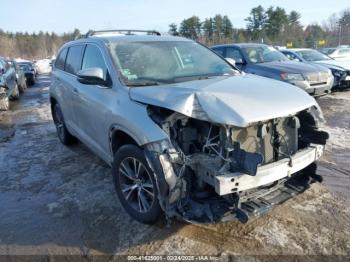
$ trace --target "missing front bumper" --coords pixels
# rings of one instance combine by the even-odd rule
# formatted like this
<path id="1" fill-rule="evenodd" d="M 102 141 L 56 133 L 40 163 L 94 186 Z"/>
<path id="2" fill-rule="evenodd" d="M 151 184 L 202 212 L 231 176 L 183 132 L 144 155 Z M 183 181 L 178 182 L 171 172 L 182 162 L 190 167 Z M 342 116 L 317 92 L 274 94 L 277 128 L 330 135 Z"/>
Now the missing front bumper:
<path id="1" fill-rule="evenodd" d="M 284 178 L 289 177 L 293 174 L 303 169 L 320 158 L 323 152 L 324 145 L 316 145 L 315 146 L 311 146 L 294 154 L 291 159 L 287 158 L 281 160 L 273 163 L 258 167 L 257 173 L 255 176 L 239 173 L 226 173 L 213 178 L 216 193 L 220 195 L 225 195 L 237 192 L 240 192 L 266 185 Z"/>

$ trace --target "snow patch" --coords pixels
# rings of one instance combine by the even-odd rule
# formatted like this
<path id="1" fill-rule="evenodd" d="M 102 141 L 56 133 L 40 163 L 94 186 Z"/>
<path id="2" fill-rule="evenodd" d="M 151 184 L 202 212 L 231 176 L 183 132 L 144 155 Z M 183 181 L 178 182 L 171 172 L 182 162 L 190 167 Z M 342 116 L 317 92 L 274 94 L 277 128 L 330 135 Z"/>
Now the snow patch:
<path id="1" fill-rule="evenodd" d="M 329 132 L 330 136 L 329 140 L 328 141 L 327 146 L 329 146 L 337 148 L 350 148 L 350 142 L 349 138 L 350 132 L 349 130 L 345 128 L 335 127 L 324 126 L 325 131 Z"/>
<path id="2" fill-rule="evenodd" d="M 51 64 L 51 60 L 49 59 L 41 59 L 43 60 L 39 60 L 35 63 L 38 68 L 38 73 L 42 74 L 49 73 L 51 72 L 52 68 L 50 64 Z"/>
<path id="3" fill-rule="evenodd" d="M 272 245 L 285 247 L 290 244 L 290 239 L 288 235 L 289 232 L 279 223 L 276 221 L 271 221 L 267 226 L 259 227 L 253 231 L 256 233 L 256 238 L 261 242 L 266 242 Z"/>

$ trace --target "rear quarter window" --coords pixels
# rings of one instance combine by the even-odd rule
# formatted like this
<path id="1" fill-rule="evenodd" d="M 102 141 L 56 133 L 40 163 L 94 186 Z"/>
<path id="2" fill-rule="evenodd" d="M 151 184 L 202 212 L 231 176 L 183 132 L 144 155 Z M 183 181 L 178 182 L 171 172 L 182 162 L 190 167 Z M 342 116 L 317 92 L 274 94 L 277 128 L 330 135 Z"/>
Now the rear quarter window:
<path id="1" fill-rule="evenodd" d="M 57 69 L 64 70 L 66 57 L 68 49 L 66 48 L 64 48 L 59 54 L 56 60 L 55 64 L 55 68 Z"/>
<path id="2" fill-rule="evenodd" d="M 77 73 L 81 68 L 81 64 L 83 48 L 85 46 L 81 45 L 75 45 L 77 46 L 73 46 L 69 47 L 69 48 L 66 60 L 65 69 L 66 72 L 76 75 Z"/>

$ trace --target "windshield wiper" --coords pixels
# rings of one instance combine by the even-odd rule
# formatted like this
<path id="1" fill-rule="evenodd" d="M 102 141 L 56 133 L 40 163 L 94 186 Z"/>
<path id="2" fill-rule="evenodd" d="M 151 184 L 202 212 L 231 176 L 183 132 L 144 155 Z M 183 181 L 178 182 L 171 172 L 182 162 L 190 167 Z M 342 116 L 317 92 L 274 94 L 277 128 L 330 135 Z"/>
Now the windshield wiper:
<path id="1" fill-rule="evenodd" d="M 153 81 L 134 81 L 136 82 L 132 81 L 134 82 L 126 82 L 126 85 L 132 87 L 148 86 L 155 86 L 160 84 L 159 82 Z"/>
<path id="2" fill-rule="evenodd" d="M 214 73 L 212 74 L 196 75 L 182 76 L 174 77 L 173 80 L 174 82 L 178 82 L 194 80 L 201 80 L 208 79 L 212 77 L 224 76 L 228 76 L 231 74 L 219 73 Z"/>

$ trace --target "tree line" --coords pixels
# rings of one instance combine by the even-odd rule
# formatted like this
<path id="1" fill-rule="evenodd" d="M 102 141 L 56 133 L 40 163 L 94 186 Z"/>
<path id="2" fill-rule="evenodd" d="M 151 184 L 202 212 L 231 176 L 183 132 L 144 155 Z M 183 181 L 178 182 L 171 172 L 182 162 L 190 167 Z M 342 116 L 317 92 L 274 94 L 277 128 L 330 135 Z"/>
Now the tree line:
<path id="1" fill-rule="evenodd" d="M 249 14 L 245 20 L 246 24 L 245 28 L 239 28 L 235 27 L 227 15 L 218 14 L 212 17 L 202 20 L 197 16 L 193 16 L 185 19 L 178 25 L 174 23 L 169 25 L 169 34 L 187 37 L 208 45 L 237 42 L 261 42 L 274 45 L 298 47 L 307 47 L 336 46 L 340 44 L 350 44 L 350 9 L 346 9 L 338 14 L 333 14 L 326 20 L 322 24 L 314 23 L 307 25 L 302 25 L 300 21 L 301 17 L 300 13 L 294 10 L 288 13 L 283 7 L 271 7 L 265 8 L 260 5 L 251 9 Z M 63 44 L 80 36 L 80 32 L 77 28 L 72 32 L 59 35 L 53 32 L 25 33 L 20 32 L 16 33 L 6 32 L 0 29 L 0 56 L 29 59 L 32 60 L 46 58 L 54 56 Z"/>
<path id="2" fill-rule="evenodd" d="M 245 19 L 246 23 L 246 28 L 235 28 L 227 15 L 218 14 L 211 18 L 206 18 L 202 21 L 197 15 L 183 20 L 179 25 L 173 23 L 169 25 L 169 34 L 182 36 L 193 39 L 208 45 L 225 43 L 240 42 L 260 42 L 275 45 L 298 47 L 306 47 L 335 46 L 342 44 L 350 44 L 350 9 L 345 10 L 338 14 L 333 14 L 321 24 L 313 23 L 305 26 L 300 23 L 301 14 L 294 10 L 288 13 L 283 7 L 272 7 L 265 8 L 260 5 L 251 9 L 249 16 Z"/>
<path id="3" fill-rule="evenodd" d="M 49 58 L 57 54 L 57 52 L 61 46 L 65 43 L 74 39 L 80 36 L 80 32 L 77 28 L 71 33 L 66 33 L 59 35 L 53 32 L 44 32 L 34 33 L 30 34 L 26 32 L 24 33 L 20 32 L 16 33 L 6 32 L 0 29 L 0 56 L 6 57 L 27 59 L 30 60 Z"/>

